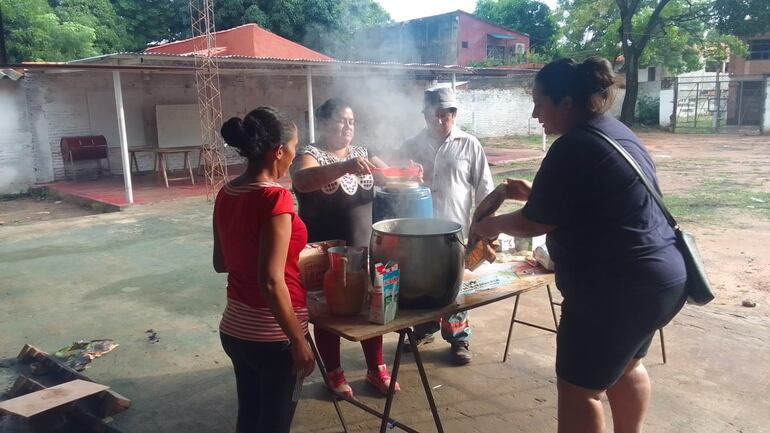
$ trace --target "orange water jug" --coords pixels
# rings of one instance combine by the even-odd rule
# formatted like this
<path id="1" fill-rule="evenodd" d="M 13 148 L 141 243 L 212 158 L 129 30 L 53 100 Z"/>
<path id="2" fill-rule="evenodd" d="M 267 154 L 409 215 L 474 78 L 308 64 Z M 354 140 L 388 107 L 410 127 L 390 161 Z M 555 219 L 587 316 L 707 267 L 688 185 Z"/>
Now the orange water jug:
<path id="1" fill-rule="evenodd" d="M 327 253 L 330 261 L 330 266 L 324 275 L 323 282 L 323 287 L 329 311 L 334 315 L 347 316 L 353 316 L 359 314 L 365 297 L 367 287 L 365 266 L 364 247 L 334 247 L 328 249 Z"/>

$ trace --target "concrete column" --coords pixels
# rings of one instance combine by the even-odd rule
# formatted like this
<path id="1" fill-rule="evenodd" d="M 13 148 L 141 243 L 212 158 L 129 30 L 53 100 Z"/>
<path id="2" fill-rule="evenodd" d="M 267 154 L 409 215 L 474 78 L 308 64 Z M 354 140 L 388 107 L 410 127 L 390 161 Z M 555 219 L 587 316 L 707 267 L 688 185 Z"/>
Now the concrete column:
<path id="1" fill-rule="evenodd" d="M 765 76 L 764 83 L 765 81 L 764 100 L 764 109 L 761 130 L 761 134 L 770 134 L 770 76 Z"/>
<path id="2" fill-rule="evenodd" d="M 131 173 L 130 163 L 127 142 L 127 135 L 125 121 L 120 71 L 113 71 L 113 79 L 115 99 L 118 124 L 121 155 L 126 199 L 129 204 L 133 203 L 133 197 Z"/>
<path id="3" fill-rule="evenodd" d="M 673 114 L 674 106 L 674 92 L 673 88 L 671 89 L 663 89 L 660 91 L 659 102 L 659 125 L 662 127 L 669 127 L 671 124 L 671 115 Z"/>
<path id="4" fill-rule="evenodd" d="M 314 118 L 314 109 L 313 92 L 312 75 L 312 71 L 310 67 L 307 68 L 307 93 L 308 115 L 308 143 L 315 143 Z"/>

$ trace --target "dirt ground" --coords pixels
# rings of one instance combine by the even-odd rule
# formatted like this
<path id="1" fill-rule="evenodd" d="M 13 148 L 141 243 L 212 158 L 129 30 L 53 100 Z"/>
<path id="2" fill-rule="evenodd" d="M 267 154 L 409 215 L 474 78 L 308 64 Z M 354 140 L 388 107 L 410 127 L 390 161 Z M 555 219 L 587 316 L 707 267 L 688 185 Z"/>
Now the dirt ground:
<path id="1" fill-rule="evenodd" d="M 0 199 L 0 230 L 5 226 L 15 226 L 34 223 L 42 221 L 48 221 L 65 218 L 71 218 L 95 214 L 99 212 L 90 208 L 60 200 L 57 198 L 43 197 L 24 196 L 20 197 L 9 197 L 4 199 Z"/>
<path id="2" fill-rule="evenodd" d="M 217 328 L 225 298 L 225 278 L 211 271 L 211 204 L 197 198 L 137 207 L 115 213 L 0 226 L 0 373 L 0 391 L 14 380 L 6 365 L 26 342 L 51 352 L 80 339 L 114 338 L 121 346 L 93 363 L 85 374 L 134 400 L 132 409 L 117 415 L 112 425 L 126 433 L 187 432 L 232 433 L 236 408 L 232 369 L 218 342 Z M 664 329 L 668 363 L 662 365 L 660 344 L 656 339 L 646 360 L 655 388 L 645 432 L 764 433 L 770 424 L 770 366 L 765 360 L 770 359 L 770 299 L 768 254 L 770 249 L 770 137 L 640 134 L 657 163 L 663 191 L 685 228 L 696 234 L 712 280 L 718 289 L 718 298 L 706 307 L 688 306 Z M 534 329 L 516 326 L 509 361 L 500 363 L 513 302 L 508 300 L 472 311 L 474 363 L 462 368 L 448 364 L 448 346 L 440 341 L 425 347 L 424 360 L 446 432 L 537 432 L 556 431 L 556 392 L 553 368 L 555 343 L 553 335 Z M 341 432 L 317 371 L 306 382 L 293 427 L 294 432 Z M 403 389 L 394 403 L 393 416 L 421 431 L 435 431 L 411 355 L 405 355 L 399 380 Z M 342 342 L 343 365 L 359 399 L 382 408 L 383 399 L 370 391 L 364 383 L 365 366 L 359 345 Z M 545 325 L 552 324 L 545 292 L 522 296 L 519 317 Z M 376 431 L 379 424 L 373 417 L 342 404 L 352 432 Z M 494 168 L 497 176 L 532 175 L 537 164 L 529 163 Z M 385 336 L 385 359 L 391 365 L 396 338 Z M 12 201 L 0 204 L 17 212 L 16 221 L 28 217 Z M 7 419 L 0 418 L 0 431 L 11 432 Z M 156 331 L 159 341 L 147 340 L 147 329 Z M 755 307 L 742 307 L 743 300 L 755 302 Z"/>

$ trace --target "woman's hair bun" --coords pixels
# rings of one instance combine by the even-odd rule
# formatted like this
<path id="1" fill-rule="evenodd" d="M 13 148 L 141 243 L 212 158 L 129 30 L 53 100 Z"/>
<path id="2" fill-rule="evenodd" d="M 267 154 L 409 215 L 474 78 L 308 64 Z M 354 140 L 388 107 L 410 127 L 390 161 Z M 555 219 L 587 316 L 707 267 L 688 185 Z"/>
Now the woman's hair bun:
<path id="1" fill-rule="evenodd" d="M 227 120 L 220 129 L 221 135 L 227 144 L 237 149 L 240 155 L 252 161 L 256 161 L 262 158 L 268 150 L 277 148 L 289 142 L 296 134 L 296 128 L 291 119 L 273 107 L 259 107 L 250 112 L 242 119 L 238 117 L 233 117 Z"/>
<path id="2" fill-rule="evenodd" d="M 223 138 L 227 144 L 236 148 L 243 148 L 247 142 L 247 136 L 242 119 L 238 117 L 232 117 L 223 124 L 220 131 Z"/>
<path id="3" fill-rule="evenodd" d="M 597 56 L 593 56 L 586 59 L 578 65 L 578 69 L 582 75 L 584 82 L 588 84 L 590 88 L 589 93 L 605 91 L 615 84 L 615 76 L 610 63 L 607 59 Z"/>

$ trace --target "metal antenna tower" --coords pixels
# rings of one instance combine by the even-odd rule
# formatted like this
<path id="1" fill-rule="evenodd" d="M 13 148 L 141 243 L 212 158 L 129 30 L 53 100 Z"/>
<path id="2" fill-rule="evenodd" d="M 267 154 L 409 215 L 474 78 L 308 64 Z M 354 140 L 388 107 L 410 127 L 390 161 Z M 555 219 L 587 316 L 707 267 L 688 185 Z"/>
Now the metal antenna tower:
<path id="1" fill-rule="evenodd" d="M 225 161 L 224 144 L 219 132 L 222 122 L 222 113 L 219 74 L 217 61 L 213 55 L 216 48 L 213 0 L 189 0 L 196 73 L 195 73 L 202 138 L 201 147 L 201 155 L 205 172 L 207 199 L 211 200 L 227 180 L 227 166 Z"/>

